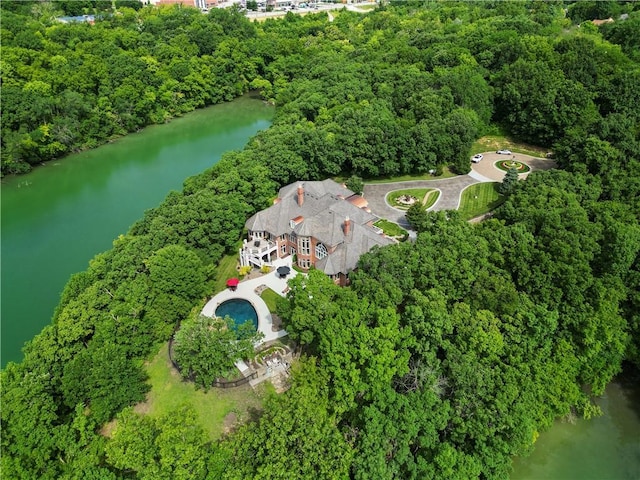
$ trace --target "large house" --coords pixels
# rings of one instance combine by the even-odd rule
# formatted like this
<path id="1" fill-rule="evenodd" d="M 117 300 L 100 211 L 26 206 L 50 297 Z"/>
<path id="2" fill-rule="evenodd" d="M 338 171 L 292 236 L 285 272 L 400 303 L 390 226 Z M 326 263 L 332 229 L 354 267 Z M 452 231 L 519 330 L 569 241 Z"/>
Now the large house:
<path id="1" fill-rule="evenodd" d="M 272 206 L 257 213 L 247 220 L 245 226 L 248 231 L 248 237 L 240 251 L 240 262 L 242 266 L 251 265 L 258 267 L 270 264 L 274 259 L 292 255 L 298 267 L 306 271 L 313 266 L 328 275 L 338 284 L 347 285 L 348 273 L 354 269 L 360 256 L 374 247 L 392 244 L 394 240 L 384 236 L 381 230 L 372 225 L 379 218 L 372 214 L 365 199 L 332 180 L 310 181 L 291 184 L 282 188 Z"/>

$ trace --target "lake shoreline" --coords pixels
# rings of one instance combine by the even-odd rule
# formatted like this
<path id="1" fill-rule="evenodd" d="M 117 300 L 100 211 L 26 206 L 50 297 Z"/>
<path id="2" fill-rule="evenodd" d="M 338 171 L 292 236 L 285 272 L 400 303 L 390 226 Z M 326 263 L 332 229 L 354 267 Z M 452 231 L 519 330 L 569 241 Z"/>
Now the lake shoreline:
<path id="1" fill-rule="evenodd" d="M 513 462 L 513 470 L 509 480 L 534 480 L 546 478 L 562 480 L 600 480 L 604 479 L 619 480 L 632 480 L 640 478 L 640 370 L 626 362 L 623 371 L 608 384 L 603 395 L 594 398 L 595 403 L 601 407 L 604 415 L 587 420 L 577 418 L 574 423 L 558 418 L 551 427 L 540 434 L 530 455 L 526 457 L 514 457 Z"/>
<path id="2" fill-rule="evenodd" d="M 146 210 L 158 206 L 171 190 L 181 190 L 185 179 L 200 173 L 218 162 L 224 153 L 244 147 L 252 136 L 271 125 L 275 109 L 249 93 L 234 100 L 194 111 L 167 124 L 150 125 L 137 134 L 126 135 L 113 142 L 48 163 L 49 168 L 38 167 L 27 174 L 2 178 L 2 286 L 2 367 L 9 361 L 21 361 L 21 347 L 49 324 L 63 288 L 72 274 L 86 269 L 90 260 L 97 254 L 109 249 L 117 236 L 126 233 L 132 224 L 139 220 Z"/>
<path id="3" fill-rule="evenodd" d="M 114 144 L 129 137 L 144 133 L 149 128 L 168 125 L 193 113 L 226 104 L 230 104 L 239 99 L 246 98 L 253 100 L 260 100 L 271 106 L 268 102 L 264 101 L 258 90 L 251 90 L 239 96 L 230 101 L 226 101 L 197 108 L 183 114 L 169 117 L 163 123 L 151 123 L 133 132 L 112 136 L 100 143 L 97 143 L 95 146 L 77 149 L 60 157 L 31 165 L 31 169 L 27 172 L 3 174 L 0 177 L 0 184 L 4 185 L 6 180 L 10 183 L 13 179 L 26 177 L 43 167 L 52 166 L 57 166 L 58 162 L 62 162 L 66 159 L 72 156 L 92 151 L 104 146 Z"/>

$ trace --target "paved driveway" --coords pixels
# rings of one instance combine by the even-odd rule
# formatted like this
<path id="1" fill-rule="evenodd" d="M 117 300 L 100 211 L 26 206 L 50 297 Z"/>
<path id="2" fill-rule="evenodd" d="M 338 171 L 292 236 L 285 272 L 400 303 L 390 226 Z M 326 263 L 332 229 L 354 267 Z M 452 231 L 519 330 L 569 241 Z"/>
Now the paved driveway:
<path id="1" fill-rule="evenodd" d="M 483 160 L 476 164 L 472 164 L 472 171 L 491 181 L 497 181 L 501 182 L 504 177 L 505 173 L 493 165 L 498 161 L 503 160 L 508 160 L 512 158 L 527 164 L 531 169 L 531 171 L 542 170 L 546 170 L 557 166 L 553 160 L 539 158 L 524 154 L 517 153 L 510 155 L 501 155 L 494 152 L 483 153 L 484 157 Z M 526 178 L 530 172 L 518 175 L 520 179 Z"/>
<path id="2" fill-rule="evenodd" d="M 458 208 L 460 199 L 460 194 L 467 187 L 480 181 L 469 175 L 462 175 L 455 177 L 446 179 L 434 180 L 423 180 L 378 184 L 366 184 L 364 188 L 363 196 L 368 200 L 369 206 L 374 214 L 380 217 L 399 224 L 404 227 L 408 227 L 404 211 L 392 207 L 387 203 L 386 198 L 387 193 L 395 190 L 411 188 L 434 188 L 440 190 L 440 195 L 436 203 L 430 210 L 449 210 Z"/>
<path id="3" fill-rule="evenodd" d="M 510 156 L 497 154 L 493 152 L 486 152 L 481 162 L 472 165 L 472 170 L 469 174 L 446 179 L 424 180 L 409 181 L 379 184 L 365 184 L 363 194 L 364 198 L 366 198 L 373 213 L 380 217 L 396 223 L 405 228 L 410 228 L 406 220 L 404 211 L 394 208 L 387 203 L 386 197 L 389 192 L 396 190 L 412 188 L 434 188 L 440 190 L 440 195 L 436 203 L 430 210 L 434 211 L 459 209 L 462 190 L 473 184 L 483 182 L 501 182 L 506 173 L 493 166 L 496 161 L 509 159 L 513 157 L 517 160 L 525 163 L 531 167 L 531 171 L 544 170 L 557 167 L 554 161 L 517 153 Z M 521 179 L 526 178 L 528 173 L 519 175 Z"/>

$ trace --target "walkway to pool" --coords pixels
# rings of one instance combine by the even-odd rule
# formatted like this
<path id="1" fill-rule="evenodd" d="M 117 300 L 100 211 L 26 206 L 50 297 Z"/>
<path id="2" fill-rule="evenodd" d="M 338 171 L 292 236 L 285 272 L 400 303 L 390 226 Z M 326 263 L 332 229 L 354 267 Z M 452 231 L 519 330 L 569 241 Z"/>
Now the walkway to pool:
<path id="1" fill-rule="evenodd" d="M 295 276 L 299 273 L 292 268 L 292 256 L 285 257 L 287 258 L 278 259 L 273 262 L 271 272 L 249 280 L 241 281 L 234 292 L 228 288 L 212 297 L 203 308 L 202 314 L 210 317 L 214 316 L 216 308 L 224 301 L 232 299 L 244 299 L 250 301 L 256 311 L 258 318 L 258 330 L 265 335 L 261 343 L 272 341 L 287 335 L 287 332 L 283 329 L 277 331 L 273 331 L 273 318 L 267 306 L 260 296 L 256 293 L 256 289 L 261 286 L 265 285 L 273 290 L 281 296 L 285 296 L 287 287 L 287 281 Z M 290 268 L 290 274 L 282 279 L 278 274 L 276 269 L 281 266 L 286 266 Z M 236 364 L 242 373 L 249 368 L 241 361 Z"/>

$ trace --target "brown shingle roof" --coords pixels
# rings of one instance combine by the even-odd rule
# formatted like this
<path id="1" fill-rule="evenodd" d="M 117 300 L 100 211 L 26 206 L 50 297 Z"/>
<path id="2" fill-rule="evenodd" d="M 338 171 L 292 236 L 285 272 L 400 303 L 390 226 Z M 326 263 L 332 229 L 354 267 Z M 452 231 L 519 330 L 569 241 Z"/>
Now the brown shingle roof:
<path id="1" fill-rule="evenodd" d="M 283 187 L 279 193 L 279 202 L 251 217 L 244 226 L 251 231 L 265 231 L 274 236 L 295 233 L 299 236 L 313 237 L 330 249 L 336 247 L 334 252 L 316 263 L 316 267 L 331 275 L 348 272 L 354 269 L 360 256 L 376 245 L 384 246 L 395 242 L 379 234 L 367 225 L 378 217 L 358 206 L 367 204 L 366 200 L 362 199 L 351 191 L 331 180 L 322 181 L 297 182 Z M 343 226 L 346 217 L 352 221 L 349 235 L 345 236 Z M 298 204 L 298 186 L 304 188 L 304 199 L 302 206 Z M 291 220 L 303 217 L 303 222 L 295 222 L 292 229 Z"/>

